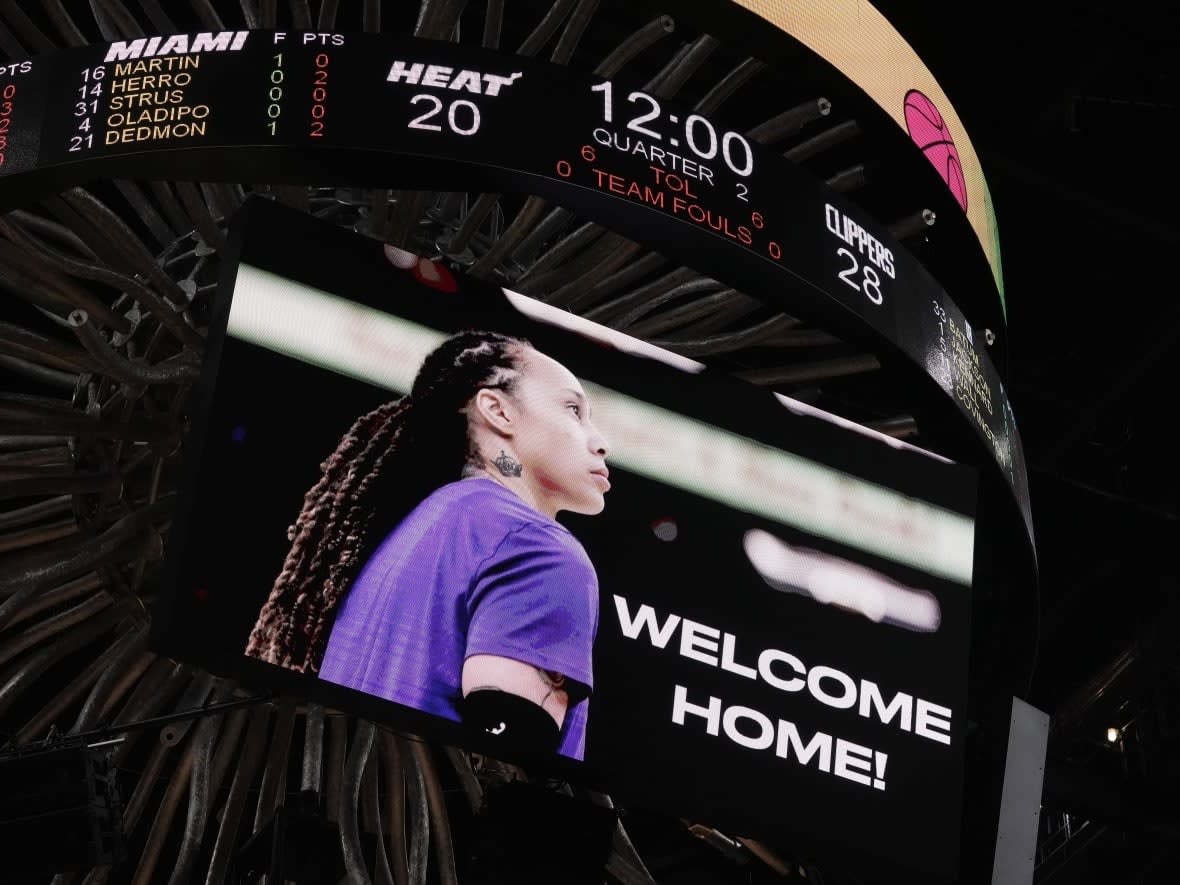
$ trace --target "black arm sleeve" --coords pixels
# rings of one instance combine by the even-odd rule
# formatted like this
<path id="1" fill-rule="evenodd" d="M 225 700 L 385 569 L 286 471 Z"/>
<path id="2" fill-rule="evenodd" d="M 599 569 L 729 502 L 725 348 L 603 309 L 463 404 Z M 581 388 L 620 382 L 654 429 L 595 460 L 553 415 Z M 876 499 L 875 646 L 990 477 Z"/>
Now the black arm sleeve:
<path id="1" fill-rule="evenodd" d="M 491 689 L 482 689 L 469 693 L 462 702 L 461 713 L 464 722 L 482 731 L 495 735 L 517 747 L 538 752 L 556 752 L 560 743 L 560 731 L 554 719 L 540 706 L 524 698 L 506 691 Z"/>

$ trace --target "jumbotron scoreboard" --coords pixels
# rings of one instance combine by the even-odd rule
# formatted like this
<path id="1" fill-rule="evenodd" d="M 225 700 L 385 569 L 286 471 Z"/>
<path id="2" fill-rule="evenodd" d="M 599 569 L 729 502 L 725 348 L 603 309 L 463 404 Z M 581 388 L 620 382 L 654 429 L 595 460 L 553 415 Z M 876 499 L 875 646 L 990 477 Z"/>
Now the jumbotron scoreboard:
<path id="1" fill-rule="evenodd" d="M 630 85 L 540 60 L 449 43 L 374 34 L 240 30 L 154 36 L 93 45 L 12 63 L 0 68 L 0 210 L 94 178 L 120 177 L 295 183 L 314 181 L 372 186 L 498 190 L 542 195 L 718 279 L 848 337 L 909 360 L 927 376 L 969 425 L 1003 477 L 1031 535 L 1025 472 L 1012 412 L 980 329 L 975 329 L 931 274 L 867 212 L 781 156 L 703 114 Z"/>

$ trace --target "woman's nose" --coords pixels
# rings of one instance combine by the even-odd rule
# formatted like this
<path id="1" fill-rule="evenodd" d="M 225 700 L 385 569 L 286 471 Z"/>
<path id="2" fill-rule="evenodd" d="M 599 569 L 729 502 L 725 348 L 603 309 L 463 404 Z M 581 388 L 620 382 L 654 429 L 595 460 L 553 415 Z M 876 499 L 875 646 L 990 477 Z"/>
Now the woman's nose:
<path id="1" fill-rule="evenodd" d="M 609 451 L 609 446 L 604 436 L 595 428 L 591 440 L 591 447 L 594 452 L 606 458 Z"/>

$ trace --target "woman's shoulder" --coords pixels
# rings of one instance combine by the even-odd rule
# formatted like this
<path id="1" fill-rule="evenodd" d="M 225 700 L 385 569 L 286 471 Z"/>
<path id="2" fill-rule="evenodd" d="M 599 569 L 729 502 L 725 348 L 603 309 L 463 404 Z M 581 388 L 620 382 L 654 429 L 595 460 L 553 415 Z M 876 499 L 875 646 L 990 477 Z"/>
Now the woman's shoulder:
<path id="1" fill-rule="evenodd" d="M 446 542 L 452 550 L 466 550 L 471 558 L 481 563 L 481 569 L 496 563 L 512 563 L 541 573 L 562 575 L 564 581 L 596 586 L 597 578 L 593 564 L 581 543 L 565 526 L 532 508 L 512 491 L 487 478 L 469 478 L 442 486 L 423 502 L 424 522 L 414 530 L 416 534 Z"/>
<path id="2" fill-rule="evenodd" d="M 477 504 L 498 509 L 511 510 L 518 508 L 531 509 L 515 494 L 489 478 L 483 477 L 470 477 L 448 483 L 435 490 L 427 499 L 453 505 L 466 505 Z"/>
<path id="3" fill-rule="evenodd" d="M 465 523 L 478 528 L 479 534 L 498 539 L 494 543 L 512 538 L 525 543 L 529 539 L 544 546 L 545 541 L 554 546 L 581 549 L 581 545 L 564 525 L 538 512 L 515 493 L 488 478 L 472 477 L 450 483 L 437 489 L 425 502 L 450 524 Z"/>
<path id="4" fill-rule="evenodd" d="M 511 531 L 539 522 L 552 522 L 527 505 L 519 496 L 490 479 L 475 477 L 452 482 L 440 487 L 425 499 L 423 504 L 438 517 L 445 517 L 447 521 L 470 522 L 493 525 L 505 531 Z"/>

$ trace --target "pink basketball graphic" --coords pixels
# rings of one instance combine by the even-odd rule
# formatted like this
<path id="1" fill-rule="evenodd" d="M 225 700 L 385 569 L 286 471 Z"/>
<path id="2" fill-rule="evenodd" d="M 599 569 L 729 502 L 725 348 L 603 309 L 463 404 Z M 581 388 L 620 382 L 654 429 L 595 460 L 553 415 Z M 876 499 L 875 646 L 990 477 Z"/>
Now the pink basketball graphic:
<path id="1" fill-rule="evenodd" d="M 966 185 L 958 152 L 948 127 L 933 102 L 919 90 L 911 90 L 905 95 L 904 110 L 908 133 L 913 141 L 923 152 L 945 181 L 963 210 L 967 209 L 968 201 Z"/>

